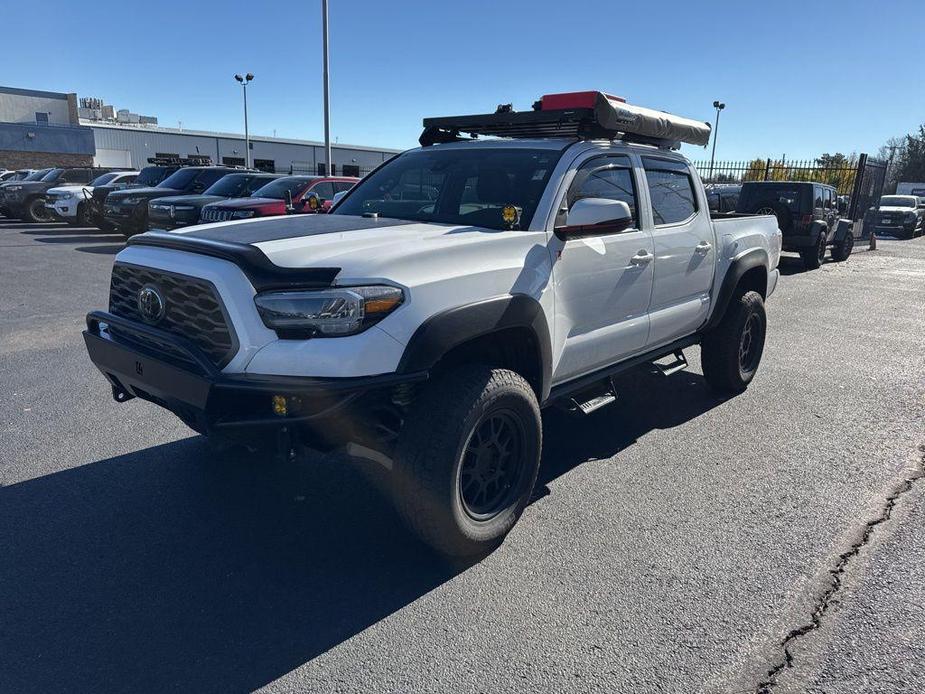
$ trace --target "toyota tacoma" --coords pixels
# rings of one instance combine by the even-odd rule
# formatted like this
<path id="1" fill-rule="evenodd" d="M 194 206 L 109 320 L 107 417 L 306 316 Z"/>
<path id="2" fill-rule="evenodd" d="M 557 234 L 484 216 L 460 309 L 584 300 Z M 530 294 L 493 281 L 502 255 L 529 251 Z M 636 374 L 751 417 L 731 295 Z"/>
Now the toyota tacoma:
<path id="1" fill-rule="evenodd" d="M 425 119 L 420 147 L 389 160 L 358 183 L 326 214 L 235 221 L 135 236 L 114 261 L 108 311 L 89 312 L 84 337 L 90 357 L 108 380 L 117 403 L 138 397 L 171 410 L 198 433 L 252 445 L 272 438 L 279 450 L 339 449 L 382 466 L 401 514 L 424 541 L 450 556 L 474 556 L 492 549 L 513 526 L 530 500 L 540 462 L 542 409 L 557 404 L 583 416 L 616 400 L 620 373 L 647 364 L 667 375 L 686 366 L 685 349 L 699 343 L 705 381 L 720 392 L 740 393 L 752 382 L 762 357 L 767 327 L 765 301 L 777 286 L 781 236 L 774 216 L 711 216 L 698 172 L 676 150 L 682 141 L 704 146 L 710 135 L 710 125 L 634 105 L 599 92 L 546 95 L 525 113 L 503 108 L 494 113 Z"/>

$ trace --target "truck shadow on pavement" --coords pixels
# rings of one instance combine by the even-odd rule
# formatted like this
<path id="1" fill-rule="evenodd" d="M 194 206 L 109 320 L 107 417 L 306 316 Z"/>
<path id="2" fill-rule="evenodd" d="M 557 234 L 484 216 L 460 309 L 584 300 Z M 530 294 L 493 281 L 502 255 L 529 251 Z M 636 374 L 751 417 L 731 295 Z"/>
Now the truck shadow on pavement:
<path id="1" fill-rule="evenodd" d="M 246 691 L 270 683 L 423 596 L 469 567 L 449 565 L 425 549 L 407 533 L 387 501 L 375 490 L 361 470 L 332 455 L 284 465 L 217 455 L 198 436 L 54 473 L 0 489 L 0 688 L 9 691 Z M 673 427 L 723 402 L 710 394 L 701 377 L 683 372 L 665 380 L 648 376 L 617 403 L 583 420 L 557 413 L 549 416 L 540 488 L 590 458 L 610 458 L 652 429 Z"/>

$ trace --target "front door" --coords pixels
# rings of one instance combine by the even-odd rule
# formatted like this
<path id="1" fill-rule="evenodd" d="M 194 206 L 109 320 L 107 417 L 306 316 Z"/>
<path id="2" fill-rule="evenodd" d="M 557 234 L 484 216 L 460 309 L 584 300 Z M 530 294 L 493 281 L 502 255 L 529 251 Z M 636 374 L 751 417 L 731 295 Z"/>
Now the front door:
<path id="1" fill-rule="evenodd" d="M 649 333 L 647 312 L 653 281 L 653 250 L 651 233 L 641 227 L 637 176 L 626 154 L 597 154 L 581 162 L 572 181 L 559 206 L 556 226 L 564 224 L 568 210 L 577 200 L 588 197 L 621 200 L 629 205 L 634 221 L 632 227 L 622 232 L 562 241 L 554 236 L 550 244 L 556 293 L 556 353 L 560 356 L 554 367 L 553 382 L 561 382 L 596 370 L 643 349 Z"/>
<path id="2" fill-rule="evenodd" d="M 652 217 L 647 223 L 651 224 L 655 258 L 652 300 L 649 307 L 650 327 L 648 345 L 653 348 L 696 332 L 709 315 L 711 286 L 713 282 L 717 248 L 712 225 L 707 207 L 697 194 L 699 187 L 687 163 L 678 160 L 644 155 L 642 160 Z"/>

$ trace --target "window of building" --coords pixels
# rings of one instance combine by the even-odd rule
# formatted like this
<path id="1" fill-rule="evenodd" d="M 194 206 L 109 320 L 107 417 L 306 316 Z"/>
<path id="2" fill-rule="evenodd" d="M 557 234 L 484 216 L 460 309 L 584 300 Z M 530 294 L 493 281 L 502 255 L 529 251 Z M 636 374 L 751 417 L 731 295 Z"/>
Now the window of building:
<path id="1" fill-rule="evenodd" d="M 642 157 L 650 196 L 654 222 L 656 226 L 679 223 L 688 219 L 696 213 L 698 208 L 693 180 L 686 165 L 680 162 L 649 157 Z"/>
<path id="2" fill-rule="evenodd" d="M 326 171 L 326 167 L 325 163 L 319 162 L 317 165 L 317 171 L 318 175 L 325 176 L 327 175 Z M 332 169 L 331 173 L 332 177 L 336 175 L 337 168 L 337 164 L 332 164 L 331 169 Z"/>
<path id="3" fill-rule="evenodd" d="M 245 159 L 241 157 L 232 157 L 226 156 L 222 158 L 222 163 L 227 166 L 245 166 Z"/>
<path id="4" fill-rule="evenodd" d="M 275 172 L 275 160 L 263 159 L 254 159 L 253 162 L 254 168 L 263 171 L 271 173 Z"/>
<path id="5" fill-rule="evenodd" d="M 345 164 L 342 168 L 342 172 L 344 176 L 359 177 L 360 173 L 360 168 L 358 165 L 350 164 Z"/>
<path id="6" fill-rule="evenodd" d="M 35 119 L 36 123 L 43 124 L 48 124 L 49 120 L 49 113 L 45 112 L 35 112 Z"/>
<path id="7" fill-rule="evenodd" d="M 168 153 L 156 152 L 155 157 L 159 159 L 179 159 L 179 153 Z"/>

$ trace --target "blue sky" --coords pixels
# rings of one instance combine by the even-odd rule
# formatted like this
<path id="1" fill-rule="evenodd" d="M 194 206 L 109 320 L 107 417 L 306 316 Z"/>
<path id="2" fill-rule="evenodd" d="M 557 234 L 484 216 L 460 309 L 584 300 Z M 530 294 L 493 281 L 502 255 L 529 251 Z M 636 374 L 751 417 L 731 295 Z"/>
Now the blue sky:
<path id="1" fill-rule="evenodd" d="M 504 102 L 524 110 L 543 93 L 596 89 L 626 96 L 629 101 L 703 120 L 713 120 L 712 100 L 723 100 L 717 160 L 763 156 L 812 157 L 824 151 L 875 151 L 889 137 L 910 132 L 925 120 L 925 91 L 921 75 L 925 52 L 920 1 L 815 0 L 763 2 L 552 2 L 547 0 L 482 2 L 331 0 L 332 136 L 341 142 L 403 148 L 415 146 L 422 116 L 485 112 Z M 242 132 L 241 92 L 232 75 L 249 70 L 257 76 L 248 92 L 252 133 L 322 139 L 320 2 L 157 0 L 139 3 L 106 1 L 29 3 L 2 0 L 3 54 L 0 85 L 97 95 L 120 108 L 157 116 L 163 126 Z M 691 147 L 684 150 L 690 158 L 708 158 L 710 151 Z"/>

